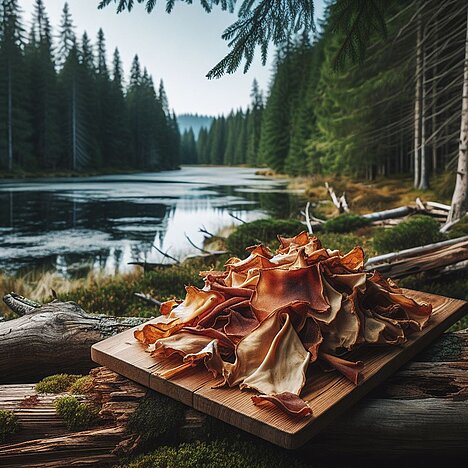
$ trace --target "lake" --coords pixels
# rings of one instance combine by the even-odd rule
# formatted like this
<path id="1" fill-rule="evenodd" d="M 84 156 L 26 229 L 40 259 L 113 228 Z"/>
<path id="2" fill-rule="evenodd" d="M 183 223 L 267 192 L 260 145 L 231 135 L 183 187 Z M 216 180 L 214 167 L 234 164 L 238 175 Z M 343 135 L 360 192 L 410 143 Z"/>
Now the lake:
<path id="1" fill-rule="evenodd" d="M 256 175 L 256 168 L 196 167 L 187 166 L 177 171 L 71 178 L 47 178 L 23 180 L 0 180 L 0 270 L 11 274 L 40 269 L 58 272 L 67 277 L 84 275 L 93 270 L 104 270 L 110 274 L 127 271 L 131 261 L 168 262 L 152 245 L 177 258 L 198 252 L 190 244 L 185 234 L 197 245 L 202 246 L 204 235 L 198 230 L 202 227 L 213 234 L 225 226 L 241 223 L 232 216 L 248 221 L 267 216 L 284 217 L 296 215 L 304 204 L 302 197 L 287 190 L 287 181 Z"/>

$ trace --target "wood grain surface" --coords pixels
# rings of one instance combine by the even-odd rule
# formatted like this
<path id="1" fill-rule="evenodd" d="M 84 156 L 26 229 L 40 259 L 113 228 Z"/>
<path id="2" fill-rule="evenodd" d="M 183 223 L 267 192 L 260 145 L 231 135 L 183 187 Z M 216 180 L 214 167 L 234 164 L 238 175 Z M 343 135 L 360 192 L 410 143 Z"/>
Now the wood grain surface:
<path id="1" fill-rule="evenodd" d="M 252 392 L 245 391 L 241 392 L 238 388 L 212 388 L 216 381 L 204 368 L 198 367 L 170 380 L 162 379 L 157 373 L 165 369 L 174 367 L 179 359 L 159 361 L 146 352 L 143 346 L 133 338 L 133 328 L 94 345 L 91 351 L 93 360 L 128 378 L 180 401 L 196 409 L 278 445 L 290 449 L 300 447 L 347 409 L 357 402 L 367 393 L 391 375 L 444 331 L 468 312 L 468 305 L 464 301 L 408 290 L 407 294 L 418 301 L 431 303 L 433 307 L 433 315 L 423 331 L 412 335 L 405 344 L 394 347 L 360 349 L 353 353 L 354 357 L 365 362 L 362 384 L 356 387 L 346 379 L 334 373 L 324 373 L 312 366 L 307 375 L 307 382 L 301 394 L 302 398 L 310 404 L 314 414 L 307 418 L 293 418 L 271 405 L 255 406 L 251 400 Z"/>

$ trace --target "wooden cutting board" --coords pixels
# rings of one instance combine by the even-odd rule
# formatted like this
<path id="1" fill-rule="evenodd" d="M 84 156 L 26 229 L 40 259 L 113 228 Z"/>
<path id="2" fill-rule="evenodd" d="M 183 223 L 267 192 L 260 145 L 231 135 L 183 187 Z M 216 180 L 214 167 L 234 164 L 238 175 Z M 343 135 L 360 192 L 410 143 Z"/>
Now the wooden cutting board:
<path id="1" fill-rule="evenodd" d="M 317 369 L 310 369 L 307 375 L 307 382 L 301 394 L 302 398 L 308 402 L 313 411 L 313 416 L 304 418 L 297 418 L 289 416 L 272 405 L 255 406 L 251 400 L 252 392 L 246 391 L 241 392 L 238 388 L 212 388 L 215 382 L 210 373 L 201 367 L 192 368 L 185 373 L 170 380 L 163 379 L 157 374 L 162 370 L 174 367 L 180 362 L 180 358 L 175 357 L 161 361 L 152 357 L 133 336 L 134 328 L 93 345 L 91 355 L 94 361 L 128 378 L 196 409 L 285 448 L 294 449 L 304 444 L 334 419 L 398 369 L 444 331 L 468 312 L 468 304 L 463 301 L 415 291 L 406 291 L 408 295 L 419 301 L 427 302 L 433 304 L 433 315 L 422 332 L 413 334 L 406 343 L 400 346 L 357 350 L 352 356 L 365 362 L 362 384 L 356 387 L 349 381 L 335 372 L 325 373 Z"/>

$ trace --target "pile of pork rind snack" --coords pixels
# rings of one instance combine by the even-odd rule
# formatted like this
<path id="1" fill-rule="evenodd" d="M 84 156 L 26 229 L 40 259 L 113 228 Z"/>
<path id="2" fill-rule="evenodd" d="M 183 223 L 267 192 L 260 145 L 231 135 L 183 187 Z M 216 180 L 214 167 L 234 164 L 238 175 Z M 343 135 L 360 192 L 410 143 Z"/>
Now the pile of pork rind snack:
<path id="1" fill-rule="evenodd" d="M 173 300 L 163 303 L 160 309 L 161 315 L 143 326 L 134 336 L 160 360 L 170 356 L 180 356 L 180 364 L 161 373 L 162 377 L 170 379 L 194 366 L 203 366 L 212 373 L 216 387 L 228 386 L 255 391 L 252 397 L 253 404 L 272 403 L 291 415 L 304 416 L 313 413 L 307 403 L 299 397 L 306 382 L 307 369 L 311 366 L 320 366 L 323 371 L 335 370 L 355 384 L 359 384 L 364 363 L 346 360 L 346 354 L 360 346 L 397 345 L 405 342 L 409 334 L 422 329 L 431 315 L 432 307 L 428 304 L 419 304 L 405 294 L 390 280 L 386 280 L 377 272 L 364 272 L 364 251 L 358 246 L 346 255 L 324 248 L 316 237 L 303 232 L 292 238 L 279 237 L 280 247 L 274 254 L 263 245 L 248 248 L 249 255 L 246 259 L 229 258 L 223 271 L 200 272 L 205 282 L 203 290 L 189 285 L 184 302 Z"/>

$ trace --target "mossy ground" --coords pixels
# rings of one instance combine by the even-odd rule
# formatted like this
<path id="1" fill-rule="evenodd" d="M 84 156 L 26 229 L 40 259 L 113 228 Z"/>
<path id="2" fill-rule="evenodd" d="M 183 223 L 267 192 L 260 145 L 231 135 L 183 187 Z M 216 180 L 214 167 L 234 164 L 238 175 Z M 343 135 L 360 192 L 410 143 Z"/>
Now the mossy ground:
<path id="1" fill-rule="evenodd" d="M 264 443 L 245 440 L 217 440 L 206 442 L 185 443 L 178 446 L 163 446 L 148 454 L 141 455 L 121 468 L 196 468 L 200 467 L 207 468 L 248 468 L 304 468 L 312 466 L 302 461 L 293 454 Z M 315 464 L 313 466 L 324 466 Z"/>

